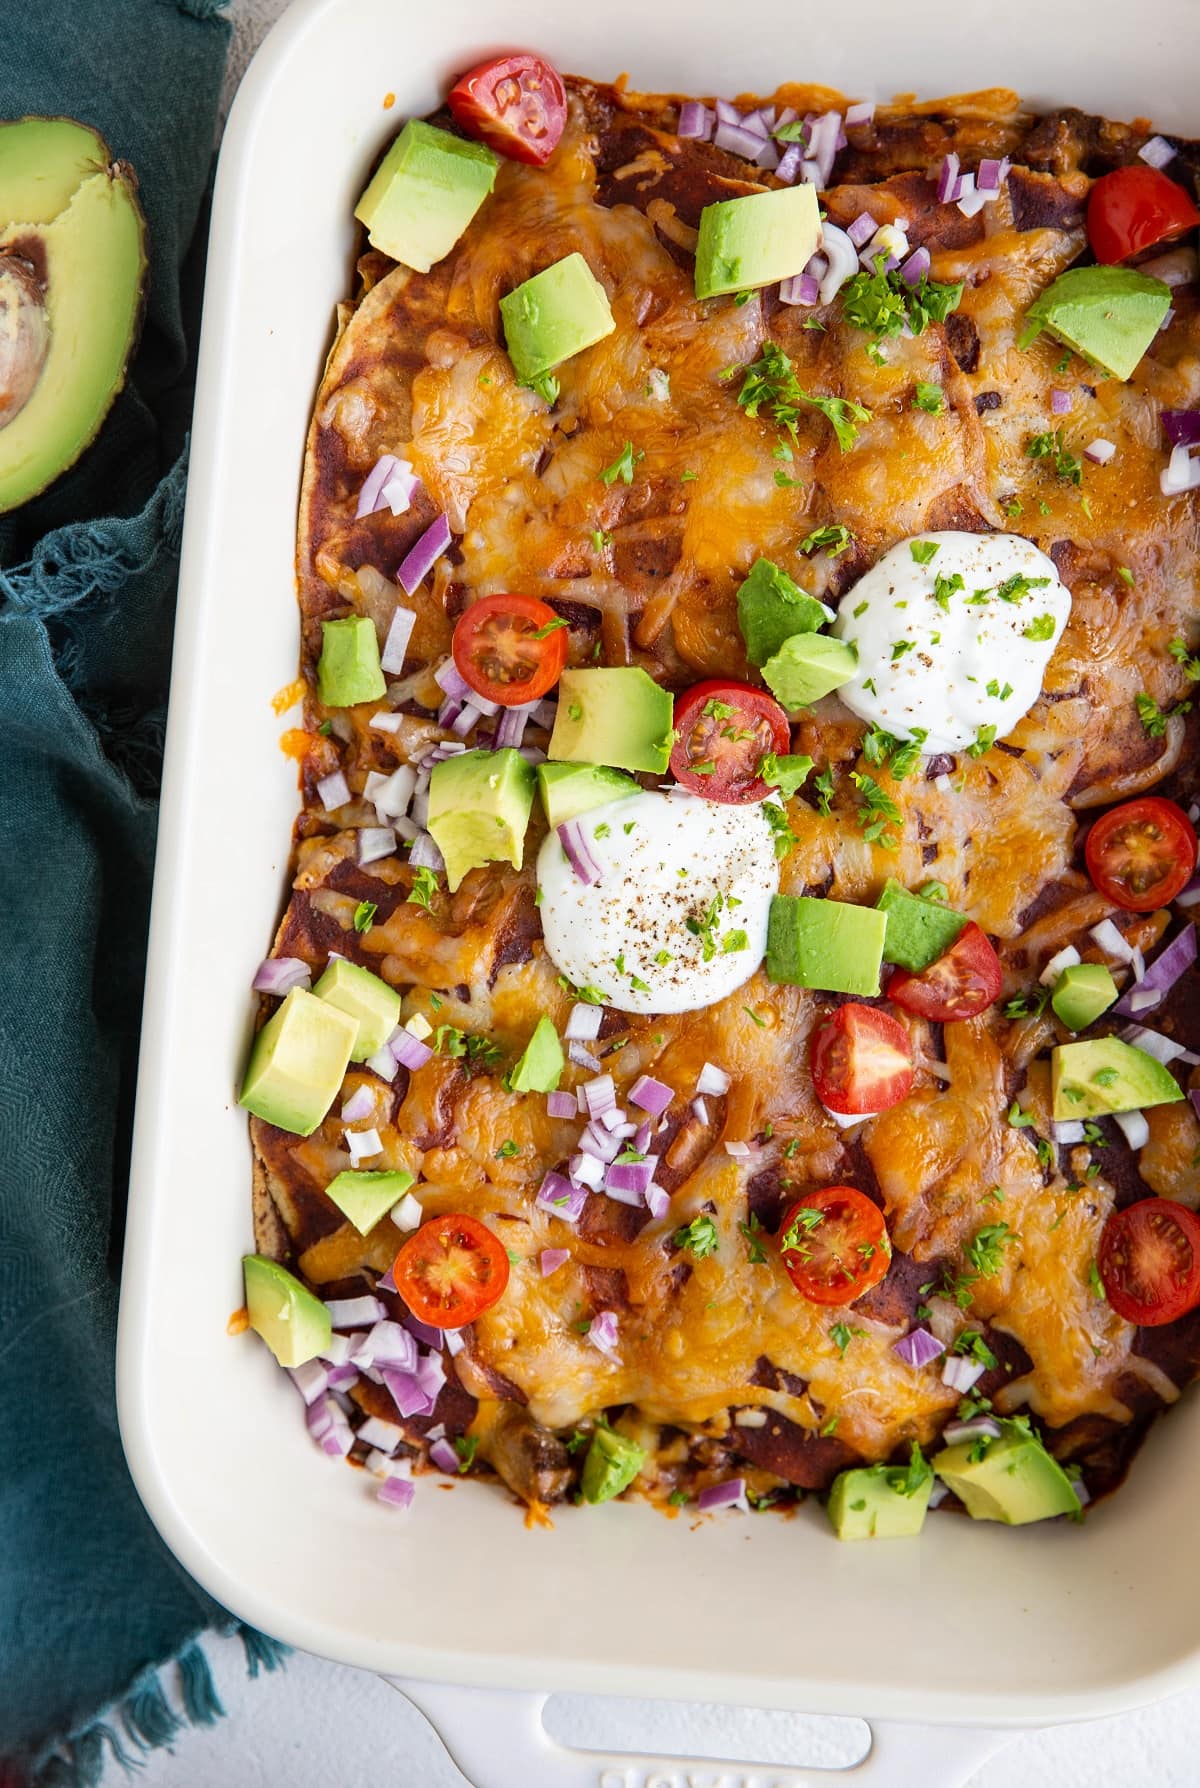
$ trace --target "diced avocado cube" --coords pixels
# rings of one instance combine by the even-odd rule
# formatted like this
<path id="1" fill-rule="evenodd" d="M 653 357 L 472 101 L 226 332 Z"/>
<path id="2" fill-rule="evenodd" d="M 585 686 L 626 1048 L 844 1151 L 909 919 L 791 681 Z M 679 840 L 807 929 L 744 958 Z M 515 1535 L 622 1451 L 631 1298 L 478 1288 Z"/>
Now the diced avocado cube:
<path id="1" fill-rule="evenodd" d="M 737 197 L 705 206 L 701 213 L 695 259 L 695 296 L 702 299 L 770 285 L 801 273 L 819 246 L 821 227 L 815 186 L 805 184 Z"/>
<path id="2" fill-rule="evenodd" d="M 261 1255 L 247 1255 L 243 1260 L 245 1294 L 250 1326 L 265 1342 L 281 1366 L 294 1368 L 304 1364 L 328 1348 L 331 1338 L 331 1316 L 325 1305 L 291 1273 L 277 1262 Z"/>
<path id="3" fill-rule="evenodd" d="M 937 1453 L 931 1461 L 934 1471 L 961 1500 L 972 1518 L 1021 1525 L 1065 1514 L 1079 1514 L 1081 1505 L 1072 1483 L 1022 1417 L 1000 1422 L 1001 1436 L 961 1441 Z"/>
<path id="4" fill-rule="evenodd" d="M 513 748 L 492 751 L 472 751 L 438 763 L 433 768 L 429 790 L 428 828 L 445 860 L 448 886 L 453 893 L 470 870 L 494 861 L 506 861 L 518 870 L 522 866 L 525 834 L 531 810 L 535 783 L 533 767 Z"/>
<path id="5" fill-rule="evenodd" d="M 326 1194 L 360 1233 L 365 1236 L 399 1201 L 414 1183 L 414 1175 L 404 1170 L 341 1171 L 326 1189 Z"/>
<path id="6" fill-rule="evenodd" d="M 834 619 L 834 612 L 804 590 L 785 572 L 770 560 L 759 558 L 737 592 L 738 618 L 749 661 L 759 667 L 778 652 L 788 638 L 796 634 L 813 632 Z"/>
<path id="7" fill-rule="evenodd" d="M 1025 349 L 1043 329 L 1120 380 L 1127 380 L 1156 336 L 1171 304 L 1171 290 L 1165 283 L 1127 266 L 1096 265 L 1069 269 L 1052 282 L 1028 308 L 1027 323 L 1017 342 Z"/>
<path id="8" fill-rule="evenodd" d="M 537 777 L 542 804 L 548 824 L 552 829 L 593 808 L 640 793 L 640 787 L 632 778 L 617 771 L 591 764 L 548 762 L 537 766 Z"/>
<path id="9" fill-rule="evenodd" d="M 555 1026 L 548 1016 L 542 1014 L 523 1052 L 509 1075 L 508 1084 L 513 1092 L 551 1092 L 558 1087 L 565 1064 L 561 1042 Z"/>
<path id="10" fill-rule="evenodd" d="M 769 914 L 766 965 L 767 975 L 773 982 L 868 996 L 879 994 L 880 969 L 887 923 L 886 915 L 874 909 L 826 898 L 783 896 L 773 897 Z"/>
<path id="11" fill-rule="evenodd" d="M 357 1037 L 350 1056 L 352 1061 L 363 1061 L 381 1049 L 399 1023 L 401 1004 L 400 994 L 366 968 L 340 958 L 331 961 L 313 988 L 314 995 L 351 1016 L 357 1024 Z"/>
<path id="12" fill-rule="evenodd" d="M 606 291 L 581 254 L 574 252 L 536 274 L 499 300 L 506 345 L 519 381 L 527 384 L 612 333 L 615 326 Z"/>
<path id="13" fill-rule="evenodd" d="M 668 767 L 673 737 L 673 704 L 671 695 L 639 667 L 565 669 L 560 680 L 557 714 L 548 749 L 550 759 L 612 766 L 632 771 L 663 773 Z"/>
<path id="14" fill-rule="evenodd" d="M 464 139 L 415 118 L 404 125 L 357 204 L 355 216 L 366 226 L 373 247 L 421 273 L 445 257 L 459 240 L 493 186 L 499 163 L 498 157 L 480 143 Z"/>
<path id="15" fill-rule="evenodd" d="M 844 1540 L 903 1537 L 919 1534 L 923 1526 L 935 1478 L 932 1469 L 914 1442 L 909 1466 L 894 1466 L 882 1463 L 866 1468 L 851 1469 L 838 1474 L 831 1488 L 827 1511 L 838 1538 Z"/>
<path id="16" fill-rule="evenodd" d="M 596 1504 L 612 1499 L 632 1483 L 641 1469 L 645 1459 L 644 1449 L 607 1426 L 598 1426 L 593 1435 L 581 1477 L 581 1489 L 585 1502 Z"/>
<path id="17" fill-rule="evenodd" d="M 883 953 L 884 960 L 915 973 L 919 972 L 943 955 L 950 947 L 968 922 L 966 917 L 935 901 L 910 893 L 894 879 L 888 879 L 877 903 L 877 908 L 887 916 Z"/>
<path id="18" fill-rule="evenodd" d="M 311 1134 L 325 1118 L 341 1086 L 357 1036 L 357 1023 L 351 1016 L 306 990 L 294 988 L 255 1037 L 240 1097 L 241 1105 L 275 1127 L 303 1136 Z"/>
<path id="19" fill-rule="evenodd" d="M 1069 1030 L 1078 1031 L 1085 1029 L 1116 1001 L 1119 991 L 1109 970 L 1101 964 L 1081 963 L 1067 967 L 1060 976 L 1053 991 L 1051 1003 L 1056 1014 Z"/>
<path id="20" fill-rule="evenodd" d="M 761 667 L 764 680 L 785 709 L 794 711 L 809 705 L 851 680 L 857 672 L 857 652 L 854 646 L 825 634 L 812 632 L 790 636 Z"/>
<path id="21" fill-rule="evenodd" d="M 1055 1121 L 1090 1118 L 1135 1110 L 1184 1099 L 1185 1093 L 1168 1069 L 1147 1052 L 1110 1036 L 1058 1045 L 1052 1052 L 1052 1108 Z"/>
<path id="22" fill-rule="evenodd" d="M 377 700 L 386 693 L 386 684 L 380 665 L 380 657 L 375 626 L 370 617 L 351 616 L 322 623 L 323 641 L 318 667 L 318 693 L 322 703 L 331 707 L 349 707 L 365 701 Z"/>

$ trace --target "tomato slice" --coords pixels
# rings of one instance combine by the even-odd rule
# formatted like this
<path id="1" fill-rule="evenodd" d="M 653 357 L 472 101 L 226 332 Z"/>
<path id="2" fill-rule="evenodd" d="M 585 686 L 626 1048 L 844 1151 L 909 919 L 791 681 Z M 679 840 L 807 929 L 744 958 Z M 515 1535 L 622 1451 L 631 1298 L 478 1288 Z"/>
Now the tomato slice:
<path id="1" fill-rule="evenodd" d="M 669 761 L 673 775 L 684 788 L 718 802 L 737 804 L 763 800 L 770 790 L 757 771 L 765 754 L 787 754 L 790 744 L 790 727 L 785 711 L 769 694 L 742 682 L 713 678 L 696 685 L 676 699 L 674 721 L 677 738 Z"/>
<path id="2" fill-rule="evenodd" d="M 1114 904 L 1132 911 L 1149 911 L 1169 903 L 1186 885 L 1197 867 L 1197 833 L 1181 807 L 1166 798 L 1154 796 L 1130 801 L 1108 811 L 1089 830 L 1084 851 L 1088 872 L 1098 891 Z"/>
<path id="3" fill-rule="evenodd" d="M 782 1260 L 795 1288 L 812 1302 L 824 1305 L 850 1304 L 886 1275 L 893 1253 L 883 1213 L 863 1192 L 851 1186 L 834 1186 L 807 1194 L 788 1209 L 777 1238 Z"/>
<path id="4" fill-rule="evenodd" d="M 830 1110 L 846 1115 L 880 1112 L 904 1099 L 911 1089 L 914 1070 L 909 1034 L 901 1023 L 887 1012 L 852 1001 L 834 1010 L 814 1031 L 811 1042 L 811 1070 L 817 1095 Z"/>
<path id="5" fill-rule="evenodd" d="M 559 72 L 546 60 L 534 54 L 516 54 L 491 59 L 460 77 L 448 96 L 449 109 L 464 130 L 500 154 L 528 164 L 545 165 L 561 138 L 566 118 L 566 94 Z"/>
<path id="6" fill-rule="evenodd" d="M 916 973 L 897 969 L 889 979 L 886 990 L 888 998 L 909 1011 L 933 1021 L 941 1022 L 968 1019 L 982 1012 L 1000 996 L 1003 977 L 999 959 L 988 937 L 975 922 L 968 923 L 948 950 L 925 969 Z"/>
<path id="7" fill-rule="evenodd" d="M 568 625 L 548 605 L 537 599 L 517 594 L 499 594 L 482 598 L 465 610 L 455 626 L 452 644 L 455 665 L 472 690 L 506 707 L 537 700 L 557 682 L 567 659 Z"/>
<path id="8" fill-rule="evenodd" d="M 1174 238 L 1200 222 L 1200 213 L 1185 190 L 1165 173 L 1146 164 L 1137 163 L 1102 176 L 1090 189 L 1087 211 L 1087 234 L 1097 261 L 1112 265 L 1168 239 Z"/>
<path id="9" fill-rule="evenodd" d="M 1098 1250 L 1098 1268 L 1110 1304 L 1119 1316 L 1139 1326 L 1159 1326 L 1175 1320 L 1200 1305 L 1200 1217 L 1173 1200 L 1154 1196 L 1133 1204 L 1108 1217 Z"/>
<path id="10" fill-rule="evenodd" d="M 391 1273 L 400 1296 L 419 1320 L 438 1328 L 455 1328 L 469 1323 L 498 1301 L 507 1286 L 510 1268 L 507 1253 L 496 1236 L 486 1225 L 467 1214 L 449 1213 L 427 1221 L 404 1243 L 395 1259 Z"/>

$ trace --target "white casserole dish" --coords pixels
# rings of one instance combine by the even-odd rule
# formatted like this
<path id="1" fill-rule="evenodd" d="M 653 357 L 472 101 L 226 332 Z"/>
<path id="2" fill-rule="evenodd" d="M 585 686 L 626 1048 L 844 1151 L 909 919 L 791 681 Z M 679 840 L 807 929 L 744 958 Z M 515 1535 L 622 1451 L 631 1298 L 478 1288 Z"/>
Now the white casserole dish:
<path id="1" fill-rule="evenodd" d="M 715 0 L 658 0 L 651 29 L 644 0 L 545 9 L 535 0 L 456 0 L 403 9 L 393 0 L 297 0 L 250 68 L 226 130 L 214 211 L 179 603 L 118 1349 L 120 1424 L 134 1481 L 166 1542 L 201 1583 L 238 1615 L 303 1648 L 379 1671 L 502 1688 L 650 1694 L 954 1724 L 1022 1725 L 1107 1714 L 1183 1686 L 1200 1674 L 1200 1558 L 1192 1544 L 1200 1404 L 1190 1397 L 1151 1437 L 1126 1488 L 1076 1528 L 1012 1530 L 935 1517 L 920 1542 L 839 1546 L 815 1504 L 791 1521 L 720 1516 L 698 1527 L 633 1505 L 558 1514 L 554 1531 L 531 1530 L 495 1487 L 423 1485 L 411 1514 L 397 1517 L 310 1444 L 295 1397 L 264 1348 L 226 1335 L 227 1317 L 242 1301 L 238 1256 L 250 1245 L 249 1148 L 235 1089 L 251 1024 L 249 984 L 283 898 L 296 787 L 269 699 L 297 670 L 297 622 L 292 575 L 297 489 L 308 414 L 337 301 L 351 289 L 352 206 L 373 159 L 406 115 L 431 109 L 456 71 L 502 46 L 533 44 L 564 68 L 652 89 L 769 93 L 781 76 L 824 80 L 856 97 L 1014 85 L 1031 103 L 1066 103 L 1200 134 L 1193 54 L 1194 1 L 1094 0 L 1087 13 L 1038 1 L 861 0 L 852 16 L 762 0 L 749 28 Z M 514 1725 L 480 1784 L 532 1783 L 548 1765 L 520 1747 Z M 919 1779 L 941 1779 L 926 1749 Z M 898 1752 L 889 1780 L 910 1780 Z"/>

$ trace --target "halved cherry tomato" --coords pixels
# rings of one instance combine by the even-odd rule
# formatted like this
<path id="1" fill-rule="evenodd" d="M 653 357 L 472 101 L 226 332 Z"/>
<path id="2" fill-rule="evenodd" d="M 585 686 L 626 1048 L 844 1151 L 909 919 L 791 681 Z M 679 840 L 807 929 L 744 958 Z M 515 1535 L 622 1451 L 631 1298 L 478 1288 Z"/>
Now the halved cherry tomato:
<path id="1" fill-rule="evenodd" d="M 744 803 L 763 800 L 770 790 L 757 771 L 765 754 L 787 754 L 790 743 L 790 725 L 783 709 L 769 694 L 741 682 L 711 678 L 694 686 L 677 699 L 673 719 L 677 736 L 669 763 L 674 776 L 683 787 L 720 803 Z"/>
<path id="2" fill-rule="evenodd" d="M 1139 1326 L 1159 1326 L 1183 1316 L 1200 1305 L 1200 1217 L 1173 1200 L 1151 1196 L 1109 1216 L 1098 1250 L 1098 1268 L 1110 1304 L 1119 1316 Z"/>
<path id="3" fill-rule="evenodd" d="M 987 936 L 976 923 L 969 921 L 949 949 L 919 973 L 896 969 L 887 983 L 887 997 L 907 1010 L 930 1020 L 944 1022 L 971 1018 L 988 1008 L 1000 995 L 1003 977 L 999 959 Z"/>
<path id="4" fill-rule="evenodd" d="M 782 1261 L 796 1289 L 812 1302 L 824 1305 L 843 1305 L 854 1301 L 886 1275 L 893 1253 L 882 1211 L 861 1191 L 851 1186 L 834 1186 L 807 1194 L 788 1209 L 778 1237 Z"/>
<path id="5" fill-rule="evenodd" d="M 558 680 L 567 659 L 568 626 L 546 603 L 520 594 L 500 594 L 482 598 L 464 611 L 454 629 L 452 648 L 455 665 L 472 690 L 506 707 L 537 700 Z"/>
<path id="6" fill-rule="evenodd" d="M 552 64 L 533 54 L 516 54 L 492 59 L 462 75 L 448 96 L 449 110 L 467 132 L 504 156 L 533 165 L 545 165 L 560 140 L 566 120 L 566 97 L 562 79 Z"/>
<path id="7" fill-rule="evenodd" d="M 1160 242 L 1174 238 L 1200 222 L 1200 213 L 1183 187 L 1165 173 L 1146 164 L 1136 163 L 1100 177 L 1091 188 L 1087 210 L 1087 234 L 1096 259 L 1103 264 L 1115 264 Z"/>
<path id="8" fill-rule="evenodd" d="M 1196 869 L 1198 845 L 1196 831 L 1182 809 L 1174 802 L 1154 795 L 1128 802 L 1112 809 L 1095 822 L 1086 838 L 1085 855 L 1088 872 L 1098 891 L 1113 903 L 1128 910 L 1146 912 L 1167 904 L 1185 887 Z"/>
<path id="9" fill-rule="evenodd" d="M 904 1099 L 911 1089 L 914 1071 L 911 1045 L 907 1031 L 899 1021 L 882 1010 L 852 1001 L 834 1010 L 814 1031 L 811 1042 L 811 1069 L 816 1093 L 829 1110 L 845 1115 L 880 1112 Z"/>
<path id="10" fill-rule="evenodd" d="M 498 1301 L 507 1286 L 510 1268 L 506 1250 L 489 1227 L 467 1214 L 451 1213 L 438 1216 L 422 1225 L 398 1251 L 391 1273 L 400 1296 L 419 1320 L 438 1328 L 456 1328 L 470 1322 Z"/>

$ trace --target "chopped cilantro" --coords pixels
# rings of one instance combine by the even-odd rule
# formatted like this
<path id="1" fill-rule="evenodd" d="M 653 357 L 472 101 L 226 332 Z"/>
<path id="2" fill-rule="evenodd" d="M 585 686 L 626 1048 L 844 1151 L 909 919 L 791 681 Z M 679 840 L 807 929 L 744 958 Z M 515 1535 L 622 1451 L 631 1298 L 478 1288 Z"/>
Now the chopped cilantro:
<path id="1" fill-rule="evenodd" d="M 793 1252 L 805 1259 L 809 1258 L 811 1252 L 806 1245 L 806 1238 L 824 1221 L 824 1212 L 812 1207 L 800 1207 L 788 1227 L 779 1238 L 780 1251 Z"/>
<path id="2" fill-rule="evenodd" d="M 841 524 L 829 524 L 818 528 L 809 533 L 800 544 L 799 551 L 804 554 L 809 555 L 818 550 L 826 550 L 831 558 L 835 558 L 848 549 L 855 537 L 849 528 Z"/>
<path id="3" fill-rule="evenodd" d="M 751 1007 L 747 1006 L 743 1006 L 744 1013 L 751 1019 L 754 1024 L 760 1028 L 766 1028 L 766 1021 Z"/>
<path id="4" fill-rule="evenodd" d="M 886 849 L 899 849 L 898 842 L 886 829 L 888 824 L 903 824 L 901 810 L 873 778 L 864 772 L 853 771 L 850 778 L 863 797 L 857 808 L 858 823 L 866 841 L 882 843 Z"/>
<path id="5" fill-rule="evenodd" d="M 464 1434 L 455 1438 L 453 1443 L 455 1451 L 459 1459 L 459 1473 L 465 1473 L 471 1469 L 478 1451 L 479 1439 L 477 1435 Z"/>
<path id="6" fill-rule="evenodd" d="M 981 757 L 991 748 L 995 741 L 998 728 L 994 725 L 988 725 L 979 728 L 975 741 L 966 748 L 969 755 L 975 758 Z"/>
<path id="7" fill-rule="evenodd" d="M 1031 437 L 1026 443 L 1025 452 L 1028 457 L 1049 460 L 1057 476 L 1077 486 L 1082 486 L 1083 466 L 1081 459 L 1071 453 L 1065 444 L 1062 427 L 1056 430 Z"/>
<path id="8" fill-rule="evenodd" d="M 912 559 L 917 563 L 922 565 L 930 563 L 939 550 L 939 543 L 932 541 L 912 541 L 909 546 Z"/>
<path id="9" fill-rule="evenodd" d="M 521 1153 L 520 1145 L 511 1138 L 507 1138 L 495 1152 L 495 1158 L 503 1160 L 512 1159 Z"/>
<path id="10" fill-rule="evenodd" d="M 700 1260 L 718 1251 L 719 1235 L 712 1215 L 699 1214 L 687 1225 L 677 1229 L 672 1238 L 675 1246 L 690 1251 Z"/>
<path id="11" fill-rule="evenodd" d="M 557 617 L 534 632 L 531 637 L 535 640 L 542 640 L 558 630 L 569 626 L 569 622 L 561 617 Z"/>
<path id="12" fill-rule="evenodd" d="M 1023 637 L 1035 642 L 1042 642 L 1052 639 L 1056 629 L 1056 622 L 1053 614 L 1045 613 L 1034 618 L 1022 630 Z"/>
<path id="13" fill-rule="evenodd" d="M 866 408 L 848 399 L 810 394 L 799 385 L 791 358 L 776 344 L 768 340 L 763 343 L 760 359 L 743 369 L 743 380 L 737 401 L 750 417 L 757 417 L 761 409 L 766 408 L 777 427 L 795 437 L 800 405 L 808 405 L 822 411 L 833 428 L 843 452 L 857 439 L 856 423 L 867 420 L 871 414 Z"/>
<path id="14" fill-rule="evenodd" d="M 759 1236 L 763 1233 L 763 1226 L 755 1213 L 751 1212 L 747 1220 L 738 1222 L 738 1229 L 747 1244 L 747 1256 L 750 1264 L 764 1264 L 768 1258 Z"/>
<path id="15" fill-rule="evenodd" d="M 772 832 L 776 858 L 783 859 L 799 840 L 783 807 L 773 800 L 764 800 L 761 810 Z"/>
<path id="16" fill-rule="evenodd" d="M 376 916 L 378 909 L 377 903 L 365 900 L 358 903 L 355 909 L 353 917 L 353 927 L 356 932 L 362 934 L 369 932 Z"/>
<path id="17" fill-rule="evenodd" d="M 926 413 L 939 414 L 944 406 L 944 392 L 938 384 L 924 381 L 917 381 L 913 405 Z"/>
<path id="18" fill-rule="evenodd" d="M 415 903 L 431 913 L 433 896 L 438 892 L 438 885 L 435 873 L 430 868 L 422 867 L 415 871 L 414 885 L 405 903 Z"/>
<path id="19" fill-rule="evenodd" d="M 610 487 L 619 479 L 627 485 L 632 483 L 635 464 L 644 457 L 644 452 L 639 451 L 635 454 L 632 442 L 627 440 L 616 460 L 599 474 L 601 482 Z"/>
<path id="20" fill-rule="evenodd" d="M 866 1332 L 860 1328 L 851 1326 L 839 1321 L 831 1326 L 829 1333 L 843 1359 L 853 1338 L 858 1337 L 865 1338 Z"/>
<path id="21" fill-rule="evenodd" d="M 1188 701 L 1177 703 L 1171 710 L 1161 710 L 1153 697 L 1144 691 L 1135 695 L 1135 705 L 1138 716 L 1147 734 L 1152 737 L 1162 737 L 1165 733 L 1168 720 L 1177 715 L 1183 715 L 1190 711 L 1192 704 Z"/>
<path id="22" fill-rule="evenodd" d="M 774 753 L 766 753 L 760 760 L 756 770 L 759 778 L 770 786 L 778 789 L 784 798 L 792 798 L 805 781 L 812 769 L 812 759 L 804 755 L 790 755 L 778 756 Z"/>
<path id="23" fill-rule="evenodd" d="M 1167 652 L 1181 667 L 1191 681 L 1200 681 L 1200 655 L 1190 655 L 1185 641 L 1180 637 L 1175 637 L 1168 643 Z"/>

